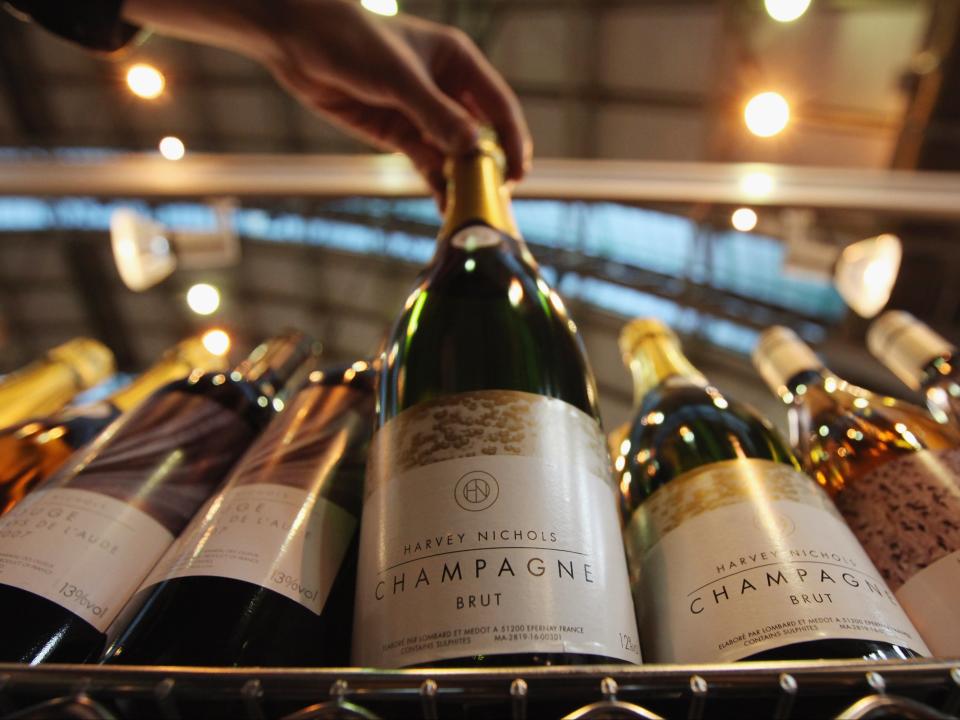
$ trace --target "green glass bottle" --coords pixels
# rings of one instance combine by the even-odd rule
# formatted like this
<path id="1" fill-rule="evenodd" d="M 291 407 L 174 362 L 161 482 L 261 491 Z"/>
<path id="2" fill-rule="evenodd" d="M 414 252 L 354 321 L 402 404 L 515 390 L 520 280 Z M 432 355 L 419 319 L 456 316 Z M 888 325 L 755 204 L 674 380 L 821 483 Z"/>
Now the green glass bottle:
<path id="1" fill-rule="evenodd" d="M 616 507 L 616 495 L 596 408 L 595 385 L 580 338 L 559 297 L 545 282 L 514 224 L 503 179 L 503 156 L 493 137 L 484 136 L 475 154 L 448 162 L 448 204 L 435 256 L 423 271 L 387 341 L 380 386 L 378 427 L 369 458 L 361 532 L 353 657 L 357 665 L 388 667 L 431 664 L 496 665 L 640 661 Z"/>
<path id="2" fill-rule="evenodd" d="M 634 375 L 636 417 L 617 459 L 623 508 L 628 523 L 625 537 L 646 660 L 657 662 L 703 663 L 749 659 L 902 658 L 927 653 L 925 645 L 823 489 L 801 471 L 797 459 L 768 422 L 711 386 L 683 355 L 676 336 L 657 320 L 637 319 L 626 326 L 619 339 L 625 360 Z"/>

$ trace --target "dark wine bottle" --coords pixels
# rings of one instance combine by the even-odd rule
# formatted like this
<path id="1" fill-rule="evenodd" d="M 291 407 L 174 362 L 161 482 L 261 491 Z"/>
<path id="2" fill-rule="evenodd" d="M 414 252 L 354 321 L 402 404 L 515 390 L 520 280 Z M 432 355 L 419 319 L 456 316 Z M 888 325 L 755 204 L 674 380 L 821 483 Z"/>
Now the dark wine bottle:
<path id="1" fill-rule="evenodd" d="M 634 376 L 637 413 L 628 437 L 622 441 L 616 467 L 622 471 L 620 486 L 627 527 L 625 535 L 645 657 L 656 662 L 702 663 L 749 659 L 902 658 L 928 654 L 925 645 L 823 489 L 800 469 L 797 459 L 766 420 L 713 387 L 686 359 L 673 332 L 657 320 L 641 319 L 626 325 L 619 343 Z"/>
<path id="2" fill-rule="evenodd" d="M 263 343 L 231 373 L 197 373 L 161 388 L 140 406 L 119 418 L 40 487 L 0 519 L 0 618 L 0 662 L 80 662 L 97 656 L 104 650 L 105 631 L 141 582 L 274 413 L 272 400 L 311 352 L 312 344 L 300 333 L 290 332 Z"/>
<path id="3" fill-rule="evenodd" d="M 365 459 L 374 419 L 374 372 L 362 361 L 348 368 L 312 372 L 308 383 L 251 447 L 221 486 L 153 570 L 107 634 L 112 637 L 105 656 L 106 663 L 229 666 L 348 666 L 356 570 L 356 551 Z"/>
<path id="4" fill-rule="evenodd" d="M 378 422 L 368 465 L 361 531 L 353 657 L 355 664 L 386 667 L 432 664 L 504 665 L 640 661 L 608 454 L 597 415 L 595 385 L 580 338 L 559 296 L 547 285 L 514 225 L 502 173 L 503 156 L 493 137 L 484 136 L 476 153 L 447 163 L 448 205 L 435 256 L 421 275 L 385 345 Z"/>
<path id="5" fill-rule="evenodd" d="M 92 440 L 123 412 L 132 409 L 162 385 L 187 376 L 195 369 L 207 371 L 223 369 L 225 361 L 223 353 L 214 353 L 207 350 L 200 336 L 182 341 L 166 352 L 159 361 L 130 383 L 102 401 L 66 409 L 44 418 L 36 418 L 0 430 L 0 516 L 12 509 L 31 490 L 49 477 L 78 449 Z"/>
<path id="6" fill-rule="evenodd" d="M 826 490 L 935 657 L 960 658 L 960 627 L 957 623 L 957 591 L 960 586 L 960 433 L 954 425 L 940 423 L 920 406 L 882 396 L 843 380 L 824 367 L 815 353 L 792 330 L 775 326 L 762 333 L 753 360 L 768 386 L 787 404 L 793 445 L 806 471 Z"/>

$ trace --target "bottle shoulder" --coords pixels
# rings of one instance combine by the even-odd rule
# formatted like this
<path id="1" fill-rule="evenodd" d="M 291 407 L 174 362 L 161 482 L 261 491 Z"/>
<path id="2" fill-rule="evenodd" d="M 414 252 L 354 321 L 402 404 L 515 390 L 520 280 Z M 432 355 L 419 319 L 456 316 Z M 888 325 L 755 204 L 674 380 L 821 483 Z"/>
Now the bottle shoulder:
<path id="1" fill-rule="evenodd" d="M 238 415 L 255 429 L 259 429 L 266 425 L 275 413 L 269 399 L 262 395 L 254 385 L 242 379 L 238 380 L 231 378 L 227 373 L 205 373 L 201 375 L 176 380 L 161 387 L 133 412 L 137 412 L 156 403 L 166 402 L 171 396 L 201 397 L 216 403 L 226 410 Z"/>
<path id="2" fill-rule="evenodd" d="M 519 390 L 561 399 L 596 417 L 596 394 L 583 345 L 560 297 L 547 284 L 532 264 L 505 244 L 470 250 L 447 244 L 422 273 L 387 341 L 381 388 L 381 422 L 418 403 L 446 395 L 476 390 Z"/>
<path id="3" fill-rule="evenodd" d="M 647 395 L 641 405 L 622 448 L 627 450 L 622 465 L 629 474 L 621 483 L 622 499 L 627 513 L 631 512 L 659 487 L 688 472 L 711 463 L 739 459 L 759 459 L 785 463 L 799 468 L 799 464 L 786 444 L 771 424 L 746 405 L 725 396 L 712 386 L 665 383 Z"/>

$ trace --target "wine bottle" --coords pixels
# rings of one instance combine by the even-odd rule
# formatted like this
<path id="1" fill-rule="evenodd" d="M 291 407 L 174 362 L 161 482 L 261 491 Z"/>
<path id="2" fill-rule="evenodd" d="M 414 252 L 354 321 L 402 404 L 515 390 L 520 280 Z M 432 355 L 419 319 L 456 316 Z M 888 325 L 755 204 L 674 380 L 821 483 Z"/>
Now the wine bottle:
<path id="1" fill-rule="evenodd" d="M 868 349 L 909 387 L 922 393 L 929 411 L 940 421 L 960 423 L 960 359 L 957 355 L 957 348 L 918 319 L 905 311 L 888 311 L 872 323 L 867 334 Z"/>
<path id="2" fill-rule="evenodd" d="M 164 354 L 161 360 L 132 382 L 103 401 L 60 411 L 45 418 L 34 419 L 0 430 L 0 516 L 10 510 L 34 487 L 47 478 L 63 464 L 74 451 L 92 440 L 123 412 L 133 408 L 162 385 L 188 375 L 193 369 L 208 370 L 222 369 L 225 357 L 208 351 L 199 337 L 185 340 Z"/>
<path id="3" fill-rule="evenodd" d="M 640 620 L 641 640 L 648 661 L 677 663 L 734 661 L 743 659 L 902 658 L 926 653 L 926 647 L 822 488 L 801 471 L 796 458 L 768 421 L 709 384 L 684 356 L 674 333 L 655 319 L 638 319 L 625 326 L 620 338 L 621 350 L 634 378 L 637 414 L 616 466 L 622 469 L 620 488 L 627 525 L 625 539 Z"/>
<path id="4" fill-rule="evenodd" d="M 806 471 L 828 490 L 852 530 L 935 656 L 960 657 L 960 626 L 957 620 L 957 593 L 960 588 L 960 440 L 956 428 L 939 423 L 920 407 L 877 395 L 842 380 L 828 370 L 806 344 L 787 328 L 775 327 L 763 333 L 753 359 L 765 382 L 787 403 L 792 442 Z"/>
<path id="5" fill-rule="evenodd" d="M 262 344 L 231 373 L 193 373 L 186 379 L 166 385 L 132 411 L 122 416 L 0 520 L 0 636 L 0 662 L 81 662 L 103 652 L 106 629 L 154 565 L 274 413 L 272 400 L 310 353 L 311 343 L 300 333 L 290 332 Z"/>
<path id="6" fill-rule="evenodd" d="M 113 374 L 115 365 L 112 352 L 98 341 L 87 338 L 76 338 L 50 350 L 40 359 L 0 380 L 0 429 L 32 418 L 51 414 L 66 405 L 76 393 L 95 385 Z"/>
<path id="7" fill-rule="evenodd" d="M 158 563 L 116 622 L 106 654 L 107 663 L 233 666 L 241 665 L 348 666 L 356 570 L 356 549 L 366 450 L 372 430 L 374 406 L 373 373 L 364 362 L 340 370 L 312 373 L 309 382 L 244 455 L 227 480 Z"/>
<path id="8" fill-rule="evenodd" d="M 388 339 L 380 382 L 378 426 L 370 449 L 361 530 L 353 657 L 358 665 L 392 667 L 438 663 L 496 665 L 640 661 L 608 453 L 597 415 L 595 385 L 579 336 L 558 295 L 543 280 L 513 221 L 503 177 L 503 156 L 493 137 L 484 135 L 475 154 L 447 162 L 448 202 L 435 256 L 422 273 Z"/>

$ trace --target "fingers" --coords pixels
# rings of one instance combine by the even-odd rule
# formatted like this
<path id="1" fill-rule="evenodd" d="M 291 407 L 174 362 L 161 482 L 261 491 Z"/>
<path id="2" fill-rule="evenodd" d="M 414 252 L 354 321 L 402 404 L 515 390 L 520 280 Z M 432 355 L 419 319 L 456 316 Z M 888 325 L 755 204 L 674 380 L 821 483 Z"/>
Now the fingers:
<path id="1" fill-rule="evenodd" d="M 518 181 L 529 168 L 532 156 L 532 140 L 519 101 L 507 83 L 470 39 L 461 32 L 450 33 L 448 54 L 443 67 L 438 68 L 438 81 L 441 87 L 458 99 L 475 114 L 480 113 L 492 124 L 497 133 L 507 159 L 507 177 Z"/>
<path id="2" fill-rule="evenodd" d="M 327 97 L 324 102 L 313 104 L 315 109 L 343 128 L 383 149 L 405 153 L 427 182 L 442 211 L 444 205 L 445 191 L 445 179 L 443 173 L 445 154 L 442 150 L 424 139 L 422 132 L 412 120 L 398 110 L 391 108 L 372 106 L 345 96 Z"/>
<path id="3" fill-rule="evenodd" d="M 400 70 L 400 76 L 396 81 L 392 104 L 412 121 L 420 131 L 424 138 L 448 155 L 461 155 L 475 148 L 478 140 L 478 122 L 464 107 L 442 91 L 420 66 L 412 64 Z"/>

